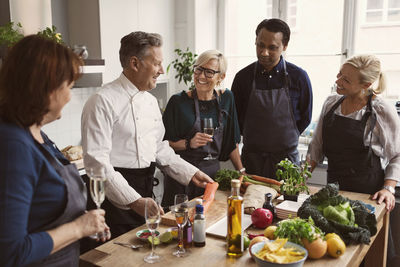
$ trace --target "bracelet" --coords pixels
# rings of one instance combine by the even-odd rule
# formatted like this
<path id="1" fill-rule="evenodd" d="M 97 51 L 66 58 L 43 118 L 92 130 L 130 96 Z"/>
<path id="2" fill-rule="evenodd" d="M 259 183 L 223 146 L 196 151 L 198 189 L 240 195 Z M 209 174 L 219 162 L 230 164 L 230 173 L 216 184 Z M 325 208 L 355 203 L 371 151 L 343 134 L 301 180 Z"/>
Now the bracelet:
<path id="1" fill-rule="evenodd" d="M 190 144 L 190 139 L 188 138 L 189 139 L 185 139 L 185 148 L 186 150 L 190 150 L 191 149 Z"/>
<path id="2" fill-rule="evenodd" d="M 239 170 L 240 173 L 244 173 L 246 170 L 246 168 L 243 168 Z"/>

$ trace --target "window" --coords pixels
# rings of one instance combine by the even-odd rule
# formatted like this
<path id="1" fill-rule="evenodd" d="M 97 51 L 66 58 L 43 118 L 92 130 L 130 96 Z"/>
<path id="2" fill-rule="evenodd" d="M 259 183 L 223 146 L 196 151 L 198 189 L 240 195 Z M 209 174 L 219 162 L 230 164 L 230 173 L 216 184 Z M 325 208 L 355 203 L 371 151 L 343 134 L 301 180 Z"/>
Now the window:
<path id="1" fill-rule="evenodd" d="M 222 49 L 228 57 L 228 71 L 225 86 L 230 88 L 235 75 L 240 69 L 257 60 L 254 43 L 256 26 L 261 20 L 270 16 L 285 18 L 292 30 L 291 38 L 285 55 L 286 59 L 307 71 L 313 87 L 314 102 L 313 107 L 313 121 L 317 120 L 319 116 L 326 97 L 331 94 L 333 85 L 342 63 L 348 58 L 355 54 L 367 53 L 376 55 L 381 61 L 383 70 L 387 78 L 387 90 L 382 96 L 393 102 L 400 99 L 400 91 L 397 87 L 400 83 L 400 30 L 400 22 L 392 23 L 400 19 L 400 0 L 372 0 L 358 1 L 336 0 L 278 0 L 268 1 L 256 0 L 252 1 L 240 0 L 225 0 L 226 10 L 230 10 L 225 21 L 228 31 L 224 34 L 225 45 Z M 378 23 L 366 24 L 367 12 L 371 21 L 375 15 L 375 21 L 380 15 L 382 20 Z M 387 23 L 382 27 L 383 22 Z"/>
<path id="2" fill-rule="evenodd" d="M 361 25 L 356 28 L 353 43 L 354 41 L 354 54 L 375 54 L 381 61 L 382 67 L 387 79 L 387 90 L 385 91 L 383 96 L 390 100 L 396 101 L 400 97 L 400 93 L 398 87 L 400 83 L 400 67 L 398 63 L 400 60 L 400 23 L 389 23 L 390 14 L 395 14 L 397 11 L 398 17 L 400 14 L 400 0 L 369 0 L 367 1 L 361 1 L 360 5 L 357 9 L 357 16 L 360 21 L 356 22 L 355 25 Z M 387 23 L 383 28 L 381 23 L 371 23 L 367 26 L 362 23 L 364 13 L 365 15 L 365 10 L 378 13 L 380 12 L 382 20 L 380 22 L 386 21 Z M 362 5 L 367 2 L 366 6 Z M 379 17 L 377 14 L 375 17 Z"/>
<path id="3" fill-rule="evenodd" d="M 288 1 L 287 12 L 287 22 L 290 27 L 292 31 L 297 28 L 297 0 L 290 0 Z"/>
<path id="4" fill-rule="evenodd" d="M 362 6 L 363 14 L 361 14 L 363 18 L 363 23 L 366 25 L 375 25 L 380 24 L 380 25 L 396 23 L 400 23 L 400 0 L 369 0 L 363 1 Z"/>
<path id="5" fill-rule="evenodd" d="M 273 1 L 271 0 L 254 0 L 250 1 L 242 0 L 225 0 L 224 12 L 225 20 L 225 26 L 223 32 L 223 39 L 224 43 L 221 49 L 224 53 L 228 61 L 228 69 L 224 83 L 226 87 L 230 88 L 236 73 L 244 67 L 255 61 L 256 57 L 255 40 L 256 37 L 255 32 L 257 25 L 264 19 L 272 17 L 273 11 L 272 7 Z"/>

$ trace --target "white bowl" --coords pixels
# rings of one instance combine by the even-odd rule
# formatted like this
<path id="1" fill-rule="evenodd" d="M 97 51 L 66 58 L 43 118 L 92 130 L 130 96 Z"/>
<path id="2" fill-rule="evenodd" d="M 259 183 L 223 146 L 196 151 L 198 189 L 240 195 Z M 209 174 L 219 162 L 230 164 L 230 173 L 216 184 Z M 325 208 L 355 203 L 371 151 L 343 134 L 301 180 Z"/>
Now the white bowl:
<path id="1" fill-rule="evenodd" d="M 251 248 L 251 251 L 256 262 L 258 266 L 263 267 L 283 267 L 281 266 L 288 267 L 299 267 L 303 266 L 304 263 L 308 256 L 308 254 L 307 250 L 303 247 L 297 244 L 288 241 L 284 246 L 284 248 L 289 248 L 293 247 L 297 250 L 303 252 L 304 252 L 304 257 L 300 260 L 295 262 L 287 263 L 274 263 L 258 258 L 255 254 L 261 250 L 264 246 L 266 242 L 272 242 L 275 240 L 268 240 L 270 241 L 265 241 L 254 244 Z"/>

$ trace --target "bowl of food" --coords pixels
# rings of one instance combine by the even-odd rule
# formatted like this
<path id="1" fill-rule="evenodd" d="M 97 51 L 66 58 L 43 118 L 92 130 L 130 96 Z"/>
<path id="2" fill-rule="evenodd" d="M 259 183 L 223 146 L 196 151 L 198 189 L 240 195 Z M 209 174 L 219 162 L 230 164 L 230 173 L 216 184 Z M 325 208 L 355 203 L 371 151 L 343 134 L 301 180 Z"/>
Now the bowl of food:
<path id="1" fill-rule="evenodd" d="M 147 229 L 142 229 L 144 230 L 141 230 L 137 232 L 136 233 L 136 237 L 141 240 L 147 242 L 149 237 L 151 236 L 151 232 Z M 157 237 L 160 235 L 160 232 L 156 230 L 154 236 Z"/>
<path id="2" fill-rule="evenodd" d="M 287 241 L 287 239 L 278 239 L 274 240 L 270 240 L 261 242 L 254 244 L 251 248 L 251 252 L 258 266 L 263 267 L 301 267 L 304 263 L 308 256 L 307 250 L 303 247 L 297 244 Z"/>

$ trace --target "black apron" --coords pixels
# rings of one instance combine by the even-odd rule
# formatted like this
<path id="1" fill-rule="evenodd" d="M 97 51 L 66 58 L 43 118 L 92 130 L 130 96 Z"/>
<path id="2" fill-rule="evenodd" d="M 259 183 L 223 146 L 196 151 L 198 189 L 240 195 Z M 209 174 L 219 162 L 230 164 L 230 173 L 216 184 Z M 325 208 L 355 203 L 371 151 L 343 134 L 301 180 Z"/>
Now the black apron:
<path id="1" fill-rule="evenodd" d="M 294 115 L 289 93 L 289 87 L 288 74 L 286 70 L 286 61 L 282 58 L 284 70 L 283 74 L 284 86 L 283 88 L 270 89 L 266 90 L 256 88 L 256 74 L 258 62 L 255 64 L 253 81 L 244 123 L 242 160 L 247 173 L 259 175 L 276 179 L 276 164 L 287 158 L 296 164 L 299 164 L 299 157 L 297 149 L 298 144 L 299 134 Z"/>
<path id="2" fill-rule="evenodd" d="M 220 154 L 222 145 L 224 127 L 223 122 L 223 118 L 226 113 L 221 106 L 220 97 L 214 89 L 213 95 L 214 94 L 217 104 L 217 113 L 219 126 L 214 130 L 213 141 L 205 146 L 200 147 L 195 149 L 176 151 L 182 158 L 198 168 L 209 176 L 214 177 L 216 173 L 220 168 L 220 164 L 218 158 Z M 174 198 L 175 194 L 187 194 L 189 199 L 192 199 L 204 194 L 204 188 L 198 187 L 193 183 L 191 181 L 188 186 L 184 186 L 171 177 L 165 174 L 164 185 L 164 192 L 162 206 L 169 206 L 174 204 Z M 192 90 L 195 107 L 195 123 L 185 139 L 190 139 L 198 132 L 203 132 L 202 124 L 200 114 L 199 102 L 196 90 Z M 214 160 L 202 160 L 208 155 L 208 147 L 210 147 L 210 152 L 213 157 L 217 159 Z"/>
<path id="3" fill-rule="evenodd" d="M 372 94 L 368 100 L 366 110 L 361 120 L 356 120 L 334 114 L 334 112 L 343 101 L 345 97 L 340 98 L 325 116 L 323 120 L 323 129 L 322 133 L 323 141 L 323 151 L 328 159 L 328 183 L 338 182 L 341 190 L 370 194 L 374 194 L 382 188 L 384 180 L 384 171 L 382 168 L 380 158 L 372 152 L 371 141 L 369 146 L 364 146 L 364 135 L 367 120 L 370 118 L 370 128 L 368 134 L 372 137 L 372 132 L 376 123 L 376 115 L 372 110 L 371 104 Z"/>
<path id="4" fill-rule="evenodd" d="M 65 183 L 67 191 L 67 203 L 64 212 L 54 221 L 39 229 L 38 232 L 53 229 L 61 225 L 72 221 L 78 217 L 84 214 L 86 207 L 86 202 L 87 196 L 86 191 L 86 187 L 81 178 L 75 164 L 70 164 L 64 165 L 45 148 L 42 145 L 35 141 L 38 147 L 45 157 L 55 169 L 57 172 L 63 179 Z M 52 254 L 40 261 L 27 265 L 30 267 L 49 266 L 54 267 L 79 266 L 79 241 L 75 241 L 75 242 Z"/>
<path id="5" fill-rule="evenodd" d="M 115 206 L 106 198 L 101 207 L 106 211 L 105 217 L 107 225 L 109 226 L 112 238 L 114 238 L 127 232 L 145 223 L 145 218 L 129 208 L 128 210 L 121 209 Z M 153 197 L 153 183 L 158 183 L 158 179 L 154 178 L 155 166 L 154 161 L 149 167 L 140 169 L 133 169 L 114 167 L 114 170 L 120 172 L 122 176 L 126 179 L 129 185 L 138 193 L 143 197 Z M 93 203 L 89 204 L 93 206 Z"/>

